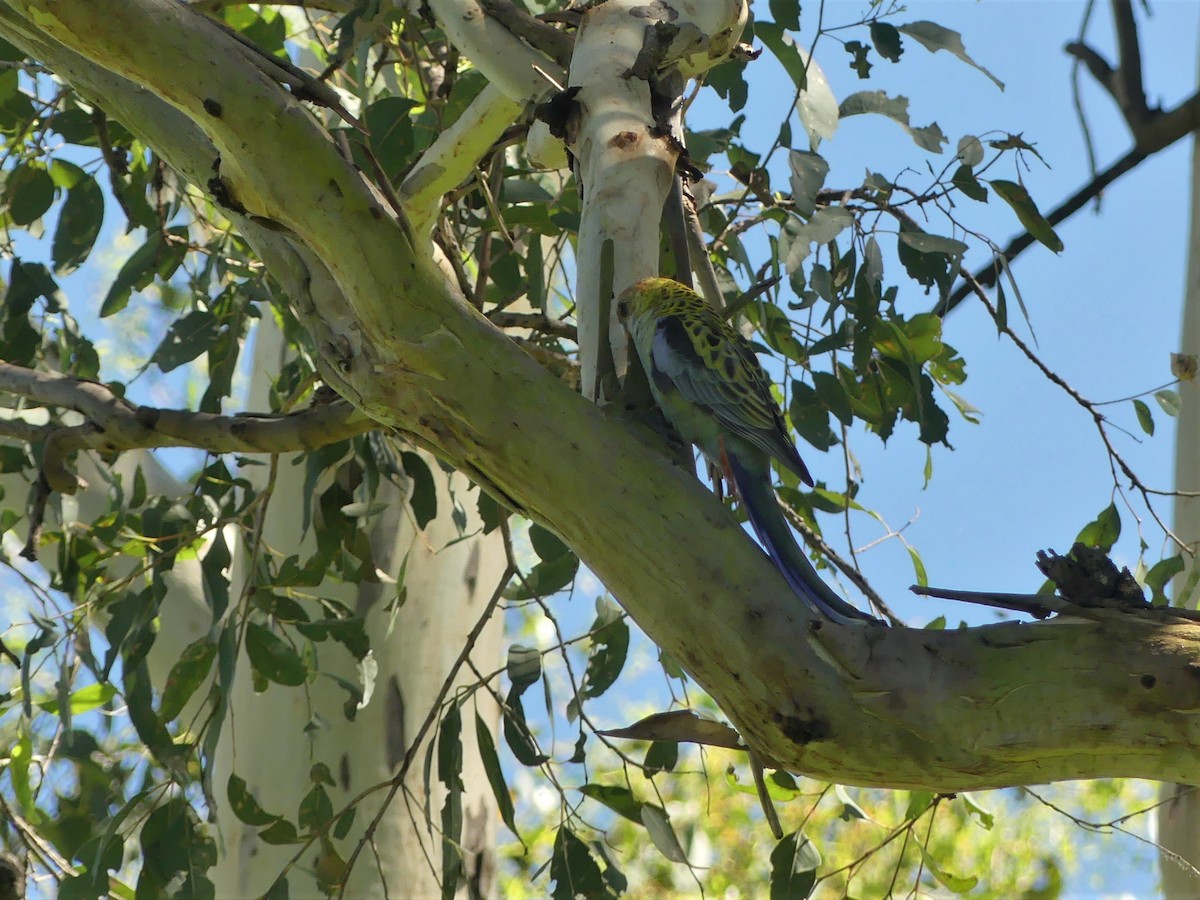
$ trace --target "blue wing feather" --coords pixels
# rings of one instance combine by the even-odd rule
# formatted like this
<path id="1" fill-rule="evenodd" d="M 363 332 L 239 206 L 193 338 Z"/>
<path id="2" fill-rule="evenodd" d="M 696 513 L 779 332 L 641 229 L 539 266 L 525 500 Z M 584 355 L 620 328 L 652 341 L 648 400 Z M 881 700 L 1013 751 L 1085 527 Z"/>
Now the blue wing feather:
<path id="1" fill-rule="evenodd" d="M 679 317 L 668 315 L 657 320 L 651 343 L 651 376 L 660 392 L 677 391 L 683 398 L 714 418 L 724 431 L 746 441 L 768 455 L 778 460 L 806 484 L 813 484 L 811 475 L 786 433 L 782 417 L 767 386 L 767 379 L 751 349 L 736 335 L 737 341 L 730 341 L 727 335 L 715 335 L 719 340 L 711 346 L 721 367 L 737 367 L 733 372 L 715 371 L 698 351 Z"/>

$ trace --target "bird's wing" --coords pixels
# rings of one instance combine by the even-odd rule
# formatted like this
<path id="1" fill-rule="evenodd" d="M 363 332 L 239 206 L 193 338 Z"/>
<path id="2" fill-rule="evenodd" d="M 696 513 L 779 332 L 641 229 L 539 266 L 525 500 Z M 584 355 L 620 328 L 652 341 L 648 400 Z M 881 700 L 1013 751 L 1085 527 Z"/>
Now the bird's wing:
<path id="1" fill-rule="evenodd" d="M 651 347 L 652 377 L 660 391 L 676 391 L 706 414 L 711 415 L 723 430 L 747 441 L 778 460 L 806 483 L 812 483 L 807 469 L 787 435 L 781 414 L 770 392 L 768 379 L 749 344 L 731 329 L 723 329 L 714 311 L 711 316 L 691 315 L 687 317 L 664 315 L 657 320 Z"/>

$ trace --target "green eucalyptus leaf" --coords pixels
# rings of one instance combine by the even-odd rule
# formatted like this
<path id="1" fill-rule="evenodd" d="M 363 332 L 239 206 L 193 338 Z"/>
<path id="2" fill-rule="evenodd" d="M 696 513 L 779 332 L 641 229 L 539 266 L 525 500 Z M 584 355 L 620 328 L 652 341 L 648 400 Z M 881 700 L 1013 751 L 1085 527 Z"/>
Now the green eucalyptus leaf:
<path id="1" fill-rule="evenodd" d="M 603 898 L 610 895 L 599 866 L 586 845 L 566 826 L 559 828 L 555 838 L 550 867 L 550 877 L 555 884 L 551 894 L 552 900 L 575 900 L 579 897 L 594 898 Z"/>
<path id="2" fill-rule="evenodd" d="M 1176 391 L 1164 389 L 1156 392 L 1154 396 L 1160 406 L 1167 415 L 1174 417 L 1178 416 L 1181 406 L 1179 395 Z"/>
<path id="3" fill-rule="evenodd" d="M 1035 239 L 1056 253 L 1061 252 L 1064 248 L 1063 243 L 1047 220 L 1043 217 L 1023 185 L 1008 180 L 994 179 L 989 182 L 994 191 L 1012 208 L 1021 223 Z"/>
<path id="4" fill-rule="evenodd" d="M 512 797 L 506 783 L 503 771 L 490 730 L 481 717 L 476 712 L 475 727 L 477 746 L 481 761 L 493 793 L 502 820 L 512 833 L 521 839 L 515 823 L 515 815 Z"/>
<path id="5" fill-rule="evenodd" d="M 36 161 L 16 166 L 9 174 L 4 184 L 4 197 L 8 214 L 13 224 L 23 227 L 30 225 L 39 219 L 50 209 L 55 197 L 55 184 L 44 166 Z"/>
<path id="6" fill-rule="evenodd" d="M 246 652 L 254 669 L 269 680 L 287 686 L 298 686 L 304 683 L 308 675 L 308 669 L 301 657 L 287 642 L 263 625 L 251 622 L 247 625 L 245 637 Z"/>
<path id="7" fill-rule="evenodd" d="M 838 111 L 841 118 L 870 113 L 882 115 L 900 124 L 920 148 L 932 153 L 940 153 L 947 139 L 936 123 L 921 127 L 911 126 L 908 111 L 909 100 L 905 97 L 891 97 L 882 91 L 862 91 L 850 95 L 843 100 Z"/>
<path id="8" fill-rule="evenodd" d="M 816 883 L 816 871 L 821 862 L 821 854 L 802 831 L 794 831 L 781 839 L 771 853 L 770 900 L 804 900 L 809 897 Z"/>
<path id="9" fill-rule="evenodd" d="M 1133 403 L 1138 421 L 1139 425 L 1146 434 L 1152 436 L 1155 430 L 1155 424 L 1150 409 L 1146 403 L 1139 399 L 1133 399 Z"/>
<path id="10" fill-rule="evenodd" d="M 899 62 L 903 51 L 902 41 L 899 32 L 894 25 L 879 20 L 873 20 L 869 26 L 872 43 L 880 56 L 894 63 Z"/>
<path id="11" fill-rule="evenodd" d="M 984 74 L 1000 89 L 1004 90 L 1004 84 L 989 71 L 974 61 L 967 52 L 963 44 L 960 33 L 926 20 L 899 25 L 897 30 L 912 37 L 931 52 L 946 50 Z"/>
<path id="12" fill-rule="evenodd" d="M 105 204 L 103 193 L 93 177 L 74 164 L 56 158 L 50 168 L 50 175 L 56 185 L 66 189 L 67 196 L 59 215 L 52 244 L 52 257 L 56 273 L 67 273 L 74 270 L 87 259 L 102 228 Z"/>
<path id="13" fill-rule="evenodd" d="M 1110 503 L 1097 517 L 1080 531 L 1075 540 L 1088 546 L 1095 547 L 1108 552 L 1116 542 L 1121 532 L 1121 522 L 1119 513 L 1114 503 Z"/>
<path id="14" fill-rule="evenodd" d="M 207 636 L 194 642 L 187 647 L 172 667 L 162 693 L 159 714 L 165 721 L 171 721 L 177 717 L 187 702 L 207 677 L 212 668 L 217 652 L 217 643 Z"/>
<path id="15" fill-rule="evenodd" d="M 257 826 L 273 824 L 279 817 L 266 812 L 249 791 L 246 781 L 235 774 L 230 774 L 227 784 L 227 797 L 230 807 L 239 820 L 247 824 Z"/>

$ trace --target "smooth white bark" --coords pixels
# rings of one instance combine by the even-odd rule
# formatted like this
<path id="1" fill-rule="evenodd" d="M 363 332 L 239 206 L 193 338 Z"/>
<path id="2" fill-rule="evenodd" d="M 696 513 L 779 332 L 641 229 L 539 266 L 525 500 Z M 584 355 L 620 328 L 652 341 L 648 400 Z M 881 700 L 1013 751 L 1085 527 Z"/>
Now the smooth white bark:
<path id="1" fill-rule="evenodd" d="M 816 621 L 719 501 L 630 428 L 576 395 L 536 365 L 461 298 L 434 265 L 424 243 L 382 206 L 312 118 L 274 82 L 237 60 L 226 37 L 166 0 L 127 0 L 118 14 L 81 0 L 6 0 L 33 8 L 41 32 L 124 77 L 146 84 L 204 132 L 220 155 L 222 186 L 253 215 L 273 219 L 270 229 L 239 213 L 238 224 L 285 286 L 319 349 L 323 374 L 358 406 L 407 434 L 565 538 L 654 640 L 689 670 L 764 758 L 805 773 L 845 783 L 951 791 L 1121 774 L 1200 783 L 1200 686 L 1192 673 L 1200 651 L 1200 626 L 1150 613 L 1097 610 L 1090 621 L 998 625 L 949 631 L 830 626 Z M 279 165 L 280 146 L 288 147 L 287 167 Z M 139 52 L 156 40 L 164 52 Z"/>
<path id="2" fill-rule="evenodd" d="M 562 79 L 562 68 L 545 56 L 535 51 L 501 25 L 488 17 L 481 3 L 476 0 L 427 0 L 428 7 L 452 44 L 482 72 L 490 83 L 512 100 L 523 102 L 543 96 L 554 88 L 534 67 L 538 67 L 558 81 Z"/>
<path id="3" fill-rule="evenodd" d="M 390 598 L 378 586 L 323 585 L 318 591 L 368 613 L 377 671 L 375 696 L 350 724 L 342 714 L 347 692 L 323 676 L 305 690 L 274 687 L 254 695 L 244 657 L 240 665 L 218 756 L 216 795 L 222 801 L 229 774 L 236 771 L 264 807 L 294 819 L 298 801 L 311 785 L 309 770 L 318 761 L 329 765 L 340 785 L 330 791 L 337 809 L 353 793 L 391 777 L 505 565 L 498 533 L 444 547 L 459 534 L 450 517 L 449 485 L 470 516 L 468 530 L 478 527 L 467 483 L 459 474 L 448 479 L 429 455 L 425 456 L 439 489 L 439 516 L 424 533 L 417 533 L 401 496 L 388 497 L 390 514 L 376 523 L 378 557 L 394 576 L 407 553 L 408 601 L 394 619 L 380 608 Z M 27 48 L 162 152 L 189 181 L 201 184 L 215 154 L 210 142 L 194 125 L 151 93 L 52 43 L 0 6 L 0 28 L 15 39 L 32 38 Z M 440 859 L 440 842 L 432 844 L 418 812 L 396 801 L 375 840 L 386 860 L 377 867 L 367 852 L 355 869 L 349 896 L 397 896 L 436 895 L 439 886 L 426 858 Z M 263 893 L 296 848 L 268 846 L 219 802 L 215 815 L 224 853 L 212 875 L 219 896 L 251 896 Z M 207 634 L 212 618 L 203 597 L 198 561 L 181 559 L 169 577 L 171 587 L 161 609 L 159 634 L 148 658 L 154 683 L 161 685 L 185 646 Z M 335 329 L 350 316 L 326 271 L 285 237 L 242 221 L 243 231 L 260 236 L 276 271 L 300 305 L 318 303 Z M 464 845 L 476 855 L 467 865 L 484 895 L 491 891 L 496 816 L 488 784 L 475 753 L 464 756 Z M 271 548 L 304 553 L 298 532 L 303 469 L 281 462 L 264 537 Z M 282 361 L 278 331 L 269 326 L 258 331 L 250 408 L 266 409 L 266 382 Z M 127 480 L 141 463 L 151 490 L 171 494 L 184 490 L 147 454 L 126 454 L 116 467 Z M 79 520 L 89 522 L 104 501 L 105 484 L 89 455 L 82 455 L 79 468 L 93 486 L 68 502 L 80 505 Z M 320 645 L 321 668 L 354 682 L 360 678 L 351 656 L 329 641 Z M 483 632 L 474 656 L 482 670 L 494 670 L 500 658 L 498 621 Z M 313 859 L 306 859 L 289 877 L 292 897 L 325 896 L 311 876 Z M 365 803 L 349 836 L 335 846 L 344 859 L 375 811 L 380 796 Z M 415 803 L 441 804 L 440 787 L 427 799 L 418 774 L 408 785 Z M 244 576 L 240 562 L 231 575 L 231 597 L 240 597 Z M 465 715 L 463 746 L 474 748 L 474 716 Z M 496 709 L 485 702 L 479 708 L 485 722 L 496 723 Z M 236 531 L 228 533 L 235 559 L 243 558 Z M 182 718 L 188 720 L 203 700 L 203 688 Z M 248 467 L 244 475 L 261 480 L 264 467 Z M 462 167 L 464 162 L 443 155 L 444 164 Z M 309 737 L 303 730 L 311 721 L 319 724 Z"/>
<path id="4" fill-rule="evenodd" d="M 506 563 L 497 534 L 453 543 L 461 536 L 450 515 L 453 489 L 460 503 L 473 496 L 462 476 L 447 476 L 423 453 L 438 486 L 438 516 L 423 532 L 417 530 L 404 495 L 386 481 L 372 499 L 388 508 L 374 523 L 372 545 L 377 565 L 394 579 L 405 568 L 406 603 L 393 615 L 387 607 L 397 596 L 393 584 L 355 585 L 328 581 L 303 593 L 337 600 L 365 614 L 376 672 L 373 697 L 350 722 L 343 711 L 348 695 L 328 674 L 359 684 L 361 675 L 354 657 L 330 640 L 318 647 L 322 675 L 302 690 L 273 685 L 260 694 L 253 691 L 249 663 L 241 657 L 216 763 L 218 793 L 235 772 L 265 809 L 290 816 L 310 785 L 310 768 L 319 761 L 329 766 L 338 785 L 329 789 L 335 810 L 364 789 L 392 778 Z M 347 896 L 367 897 L 435 895 L 440 887 L 427 859 L 440 860 L 441 846 L 424 831 L 423 803 L 437 811 L 443 802 L 439 785 L 427 799 L 418 766 L 407 780 L 413 806 L 394 802 L 375 837 L 381 859 L 365 853 L 351 874 Z M 224 854 L 211 874 L 219 897 L 263 895 L 296 848 L 268 845 L 256 838 L 260 828 L 242 823 L 225 808 L 217 809 Z M 281 457 L 264 533 L 265 546 L 305 555 L 314 551 L 314 535 L 301 533 L 304 469 Z M 480 889 L 490 893 L 494 868 L 495 813 L 485 774 L 475 753 L 464 754 L 465 805 L 475 829 L 463 839 L 480 869 Z M 269 384 L 285 353 L 278 330 L 268 322 L 257 334 L 251 408 L 263 406 Z M 483 632 L 473 657 L 482 669 L 493 669 L 500 661 L 501 622 L 497 619 Z M 361 804 L 352 834 L 334 845 L 344 859 L 384 799 L 381 791 Z M 292 897 L 325 896 L 310 876 L 311 860 L 288 876 Z M 245 566 L 236 563 L 230 577 L 235 597 L 246 580 Z M 474 717 L 463 717 L 463 746 L 474 747 Z M 265 467 L 252 465 L 241 473 L 263 487 Z M 479 708 L 485 722 L 497 722 L 496 706 L 484 700 Z M 467 502 L 468 531 L 478 530 L 478 516 Z M 459 672 L 459 684 L 471 673 Z"/>
<path id="5" fill-rule="evenodd" d="M 666 3 L 655 8 L 651 16 L 643 0 L 611 0 L 586 12 L 576 40 L 568 85 L 577 86 L 578 120 L 567 132 L 583 197 L 577 256 L 577 301 L 582 393 L 590 399 L 614 400 L 615 385 L 602 383 L 612 375 L 621 380 L 628 364 L 628 340 L 617 319 L 613 298 L 636 281 L 659 273 L 660 219 L 674 173 L 681 136 L 671 111 L 652 112 L 652 88 L 682 90 L 682 70 L 692 73 L 719 60 L 737 41 L 747 14 L 742 0 Z M 668 32 L 655 27 L 662 22 L 675 29 L 673 41 L 655 46 Z M 601 354 L 605 347 L 611 352 L 612 373 Z M 668 107 L 679 95 L 657 101 Z M 681 70 L 674 81 L 668 77 L 673 69 Z"/>
<path id="6" fill-rule="evenodd" d="M 1156 812 L 1159 841 L 1164 850 L 1159 859 L 1163 896 L 1175 900 L 1200 896 L 1200 879 L 1192 869 L 1180 863 L 1180 858 L 1192 867 L 1200 868 L 1200 799 L 1194 786 L 1166 783 L 1160 786 L 1160 797 L 1164 802 Z M 1191 203 L 1186 277 L 1179 352 L 1200 356 L 1200 144 L 1194 141 L 1192 150 Z M 1178 385 L 1180 404 L 1175 442 L 1175 490 L 1182 492 L 1200 492 L 1200 398 L 1200 385 L 1193 381 Z M 1179 591 L 1188 584 L 1197 564 L 1196 551 L 1200 544 L 1200 496 L 1182 496 L 1175 497 L 1173 531 L 1190 549 L 1186 570 L 1173 582 Z"/>

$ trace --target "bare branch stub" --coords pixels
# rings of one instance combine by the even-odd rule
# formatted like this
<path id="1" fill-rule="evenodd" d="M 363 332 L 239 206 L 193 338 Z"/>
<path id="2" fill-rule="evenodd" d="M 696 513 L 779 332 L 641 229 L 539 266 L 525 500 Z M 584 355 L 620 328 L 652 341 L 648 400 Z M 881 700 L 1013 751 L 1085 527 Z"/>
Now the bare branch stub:
<path id="1" fill-rule="evenodd" d="M 1118 48 L 1118 62 L 1115 68 L 1093 48 L 1081 41 L 1069 42 L 1064 49 L 1070 55 L 1080 60 L 1101 86 L 1112 96 L 1138 143 L 1142 143 L 1140 134 L 1144 125 L 1153 117 L 1161 114 L 1159 110 L 1151 110 L 1147 104 L 1143 80 L 1142 65 L 1137 27 L 1130 0 L 1112 0 L 1113 16 Z"/>
<path id="2" fill-rule="evenodd" d="M 1077 542 L 1066 556 L 1060 556 L 1053 551 L 1038 551 L 1037 566 L 1041 572 L 1054 582 L 1062 597 L 1079 606 L 1109 608 L 1146 608 L 1148 604 L 1140 587 L 1127 567 L 1119 570 L 1102 550 Z"/>
<path id="3" fill-rule="evenodd" d="M 945 599 L 1025 613 L 1039 620 L 1045 619 L 1055 612 L 1065 612 L 1065 607 L 1054 597 L 1045 597 L 1034 595 L 958 590 L 916 585 L 911 585 L 909 589 L 914 594 L 940 599 Z"/>

